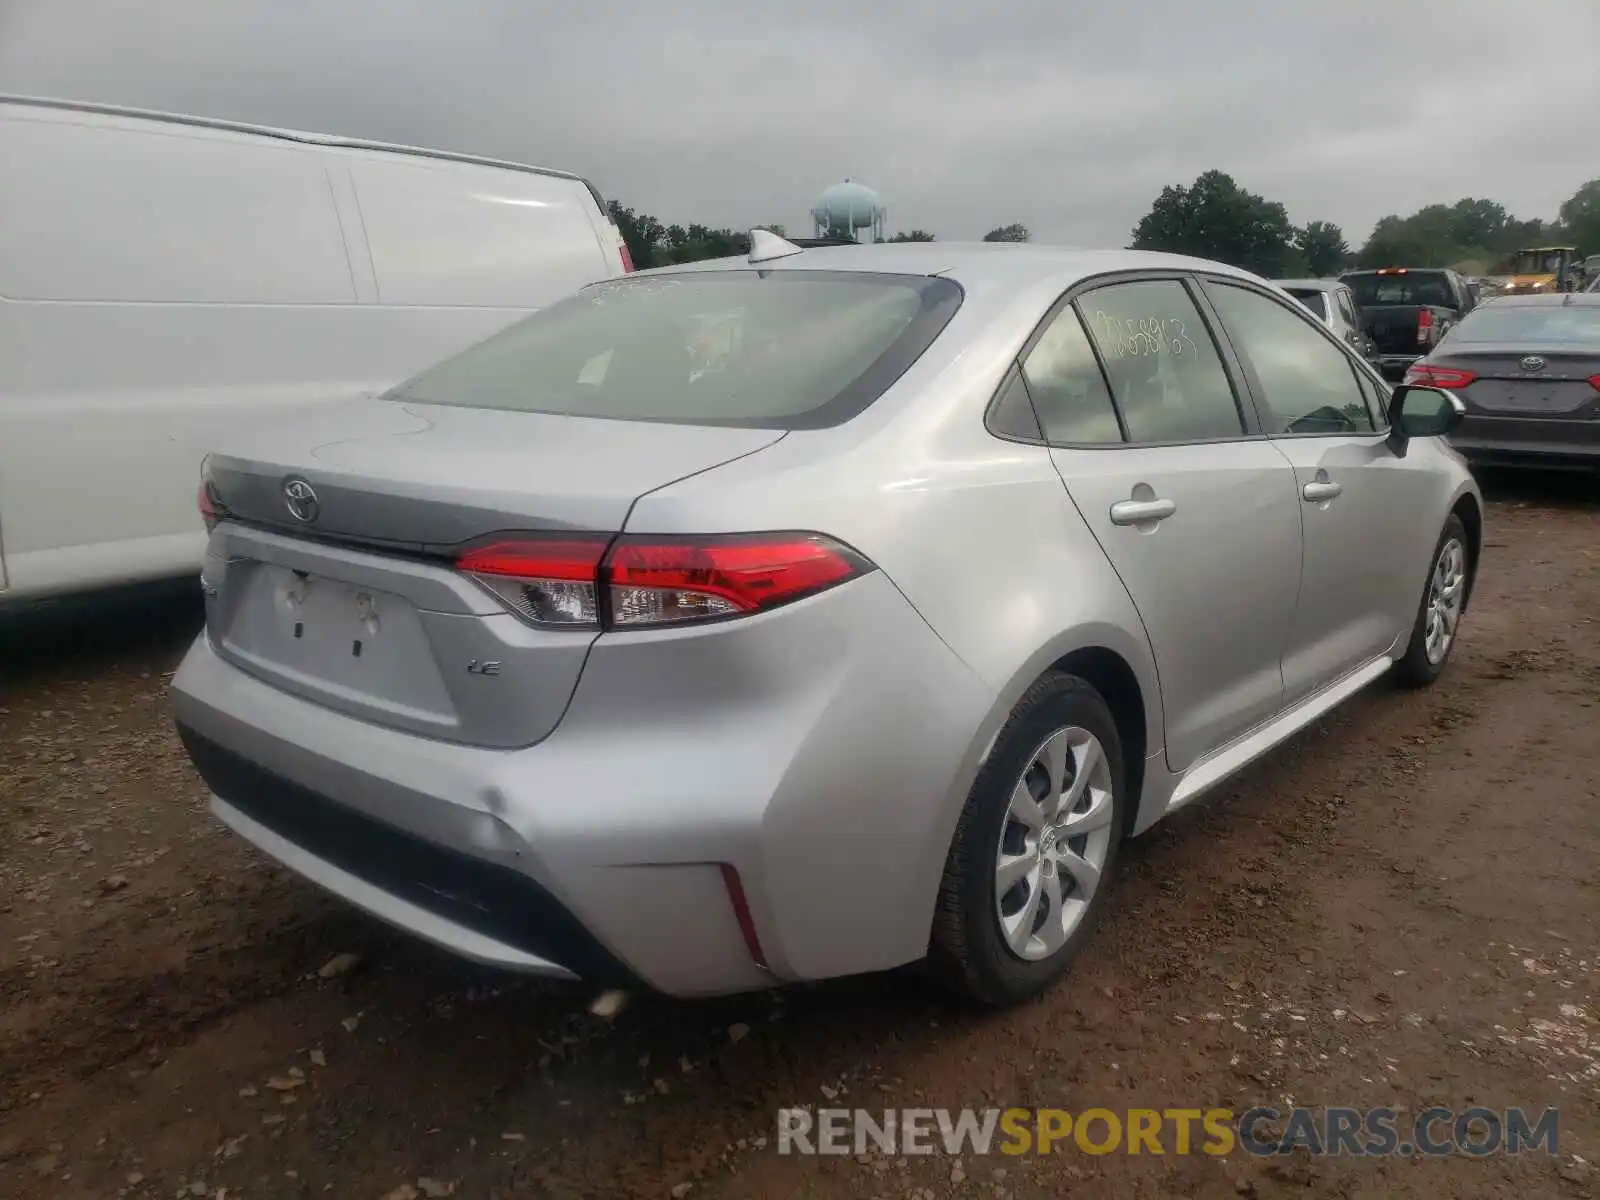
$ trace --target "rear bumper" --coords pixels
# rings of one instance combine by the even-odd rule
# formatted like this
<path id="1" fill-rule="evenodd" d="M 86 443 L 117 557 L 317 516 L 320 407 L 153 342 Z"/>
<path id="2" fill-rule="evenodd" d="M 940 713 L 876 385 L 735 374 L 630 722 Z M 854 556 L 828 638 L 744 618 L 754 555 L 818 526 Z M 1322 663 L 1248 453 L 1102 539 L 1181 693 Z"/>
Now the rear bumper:
<path id="1" fill-rule="evenodd" d="M 178 727 L 225 823 L 282 863 L 379 918 L 473 960 L 519 971 L 605 982 L 635 980 L 675 996 L 707 995 L 889 968 L 925 954 L 938 881 L 960 805 L 977 767 L 977 735 L 995 698 L 916 615 L 888 579 L 877 573 L 791 607 L 738 623 L 650 635 L 608 635 L 597 641 L 564 720 L 544 743 L 512 751 L 458 745 L 372 725 L 271 687 L 221 659 L 202 635 L 172 683 Z M 723 863 L 738 871 L 765 967 L 751 955 L 724 879 Z"/>
<path id="2" fill-rule="evenodd" d="M 1409 368 L 1424 356 L 1419 353 L 1409 353 L 1405 354 L 1380 354 L 1373 361 L 1386 378 L 1399 379 Z"/>
<path id="3" fill-rule="evenodd" d="M 1451 446 L 1471 463 L 1482 466 L 1525 467 L 1547 469 L 1600 470 L 1600 420 L 1562 420 L 1488 417 L 1474 414 L 1468 416 L 1448 440 Z"/>

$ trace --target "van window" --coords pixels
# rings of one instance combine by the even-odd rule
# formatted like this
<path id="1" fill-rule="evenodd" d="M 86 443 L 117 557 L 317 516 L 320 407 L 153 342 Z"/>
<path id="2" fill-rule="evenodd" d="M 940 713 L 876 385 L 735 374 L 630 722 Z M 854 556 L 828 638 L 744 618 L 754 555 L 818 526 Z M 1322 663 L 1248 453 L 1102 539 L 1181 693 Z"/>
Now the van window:
<path id="1" fill-rule="evenodd" d="M 356 159 L 351 167 L 382 303 L 403 306 L 540 307 L 612 273 L 584 204 L 590 197 L 582 182 L 531 173 L 425 160 Z"/>
<path id="2" fill-rule="evenodd" d="M 4 184 L 0 186 L 0 294 L 18 300 L 289 304 L 352 303 L 355 297 L 346 249 L 326 172 L 316 153 L 262 139 L 249 142 L 174 125 L 87 124 L 63 119 L 0 118 L 0 156 L 6 163 Z"/>

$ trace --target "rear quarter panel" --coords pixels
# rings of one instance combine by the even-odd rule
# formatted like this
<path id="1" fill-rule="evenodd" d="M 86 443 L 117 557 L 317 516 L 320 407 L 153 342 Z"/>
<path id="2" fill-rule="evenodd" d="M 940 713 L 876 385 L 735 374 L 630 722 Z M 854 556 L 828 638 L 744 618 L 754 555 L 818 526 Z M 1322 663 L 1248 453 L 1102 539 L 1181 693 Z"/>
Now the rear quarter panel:
<path id="1" fill-rule="evenodd" d="M 643 496 L 628 519 L 628 532 L 659 533 L 800 529 L 826 533 L 853 545 L 883 571 L 937 635 L 980 678 L 989 698 L 986 714 L 951 753 L 949 790 L 927 801 L 937 807 L 926 833 L 925 860 L 940 866 L 966 793 L 995 735 L 1024 691 L 1055 661 L 1077 649 L 1111 649 L 1129 665 L 1141 685 L 1149 753 L 1160 754 L 1162 721 L 1153 659 L 1134 606 L 1069 499 L 1046 448 L 1001 441 L 984 430 L 983 412 L 1021 342 L 1057 292 L 1024 297 L 997 318 L 987 313 L 976 330 L 952 327 L 879 403 L 844 427 L 791 434 L 763 452 Z M 917 900 L 931 905 L 938 877 L 935 868 Z"/>

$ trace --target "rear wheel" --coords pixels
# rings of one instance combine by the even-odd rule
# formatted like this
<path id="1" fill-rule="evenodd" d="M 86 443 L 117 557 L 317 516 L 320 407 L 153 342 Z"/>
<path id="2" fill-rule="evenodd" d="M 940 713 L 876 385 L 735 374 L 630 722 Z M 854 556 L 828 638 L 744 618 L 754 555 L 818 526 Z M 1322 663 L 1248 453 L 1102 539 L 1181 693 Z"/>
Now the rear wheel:
<path id="1" fill-rule="evenodd" d="M 1063 973 L 1087 937 L 1101 907 L 1117 855 L 1123 827 L 1125 773 L 1120 739 L 1108 706 L 1091 685 L 1073 676 L 1053 671 L 1033 686 L 1014 710 L 968 796 L 947 859 L 930 950 L 930 964 L 945 985 L 965 997 L 996 1007 L 1016 1003 L 1039 993 Z"/>
<path id="2" fill-rule="evenodd" d="M 1437 544 L 1410 641 L 1405 654 L 1394 666 L 1394 677 L 1401 686 L 1416 688 L 1430 686 L 1443 673 L 1455 641 L 1465 603 L 1470 567 L 1470 553 L 1465 529 L 1459 517 L 1452 514 L 1446 522 Z"/>

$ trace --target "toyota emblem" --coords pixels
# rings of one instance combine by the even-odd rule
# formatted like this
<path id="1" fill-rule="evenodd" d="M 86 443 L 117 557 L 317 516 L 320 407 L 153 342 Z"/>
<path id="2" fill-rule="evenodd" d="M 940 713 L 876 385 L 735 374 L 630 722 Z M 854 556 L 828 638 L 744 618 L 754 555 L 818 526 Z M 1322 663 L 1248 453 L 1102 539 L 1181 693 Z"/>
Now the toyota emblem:
<path id="1" fill-rule="evenodd" d="M 316 520 L 320 509 L 319 501 L 315 491 L 305 479 L 295 477 L 285 480 L 282 490 L 287 509 L 294 519 L 303 523 L 311 523 Z"/>
<path id="2" fill-rule="evenodd" d="M 1532 355 L 1522 358 L 1519 365 L 1522 370 L 1528 372 L 1536 372 L 1544 369 L 1546 365 L 1546 360 L 1542 357 L 1535 355 Z"/>

